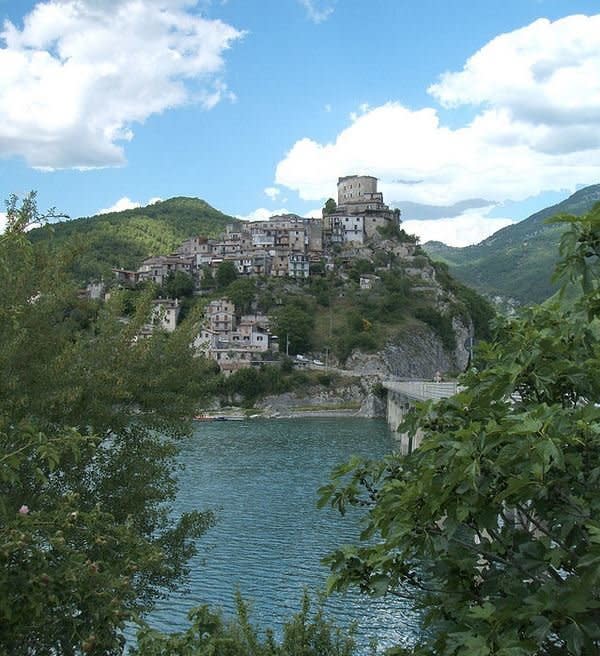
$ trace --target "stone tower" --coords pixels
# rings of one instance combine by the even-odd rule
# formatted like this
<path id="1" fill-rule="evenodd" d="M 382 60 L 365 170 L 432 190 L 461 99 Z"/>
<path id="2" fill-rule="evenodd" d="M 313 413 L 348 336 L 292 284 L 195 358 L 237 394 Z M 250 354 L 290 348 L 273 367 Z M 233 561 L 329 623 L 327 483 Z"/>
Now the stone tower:
<path id="1" fill-rule="evenodd" d="M 379 196 L 378 201 L 383 202 L 382 194 L 377 192 L 377 178 L 370 176 L 361 176 L 353 175 L 339 178 L 337 183 L 338 193 L 338 205 L 344 205 L 348 203 L 355 203 L 369 199 L 373 199 L 374 196 Z"/>
<path id="2" fill-rule="evenodd" d="M 323 225 L 325 238 L 331 243 L 355 242 L 362 243 L 366 239 L 378 237 L 378 229 L 383 228 L 390 223 L 399 225 L 400 210 L 392 210 L 383 201 L 383 194 L 377 190 L 377 177 L 352 175 L 339 178 L 337 183 L 338 197 L 338 203 L 336 209 L 330 213 L 323 212 Z"/>

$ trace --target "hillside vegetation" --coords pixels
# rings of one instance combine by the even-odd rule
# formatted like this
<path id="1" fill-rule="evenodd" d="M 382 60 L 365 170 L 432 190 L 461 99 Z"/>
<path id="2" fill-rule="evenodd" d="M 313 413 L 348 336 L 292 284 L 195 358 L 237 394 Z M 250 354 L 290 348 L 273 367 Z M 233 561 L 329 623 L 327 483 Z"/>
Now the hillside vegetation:
<path id="1" fill-rule="evenodd" d="M 185 238 L 198 234 L 215 237 L 224 231 L 227 224 L 238 222 L 235 218 L 222 213 L 204 201 L 196 198 L 176 197 L 144 207 L 54 223 L 31 231 L 31 240 L 36 244 L 43 244 L 58 252 L 67 246 L 78 254 L 72 269 L 80 282 L 103 278 L 111 278 L 111 268 L 134 269 L 148 256 L 171 253 Z"/>
<path id="2" fill-rule="evenodd" d="M 451 274 L 481 293 L 513 299 L 522 304 L 542 302 L 553 294 L 557 288 L 550 280 L 558 257 L 558 245 L 565 229 L 563 224 L 547 223 L 548 219 L 560 214 L 582 215 L 589 211 L 600 199 L 600 183 L 580 190 L 562 202 L 542 210 L 520 222 L 502 229 L 476 245 L 460 248 L 450 247 L 438 242 L 429 242 L 423 247 L 434 259 L 447 263 Z"/>
<path id="3" fill-rule="evenodd" d="M 269 316 L 273 333 L 279 336 L 279 350 L 290 355 L 310 354 L 331 365 L 350 366 L 349 359 L 355 353 L 370 354 L 381 353 L 390 345 L 406 342 L 409 337 L 418 342 L 416 349 L 423 350 L 433 343 L 439 356 L 431 371 L 417 370 L 416 376 L 430 376 L 438 369 L 456 372 L 464 366 L 461 355 L 465 336 L 473 333 L 476 339 L 489 338 L 489 322 L 494 314 L 490 304 L 477 294 L 451 277 L 443 263 L 434 263 L 418 249 L 415 255 L 397 256 L 390 252 L 394 242 L 362 248 L 359 256 L 337 258 L 335 271 L 316 273 L 306 280 L 267 277 L 241 278 L 236 276 L 225 284 L 220 284 L 215 276 L 213 289 L 204 289 L 204 300 L 226 297 L 235 303 L 238 313 L 261 313 Z M 259 381 L 253 372 L 250 388 L 258 389 L 268 382 L 265 392 L 276 393 L 289 390 L 281 388 L 282 380 Z M 371 288 L 363 289 L 359 283 L 362 274 L 371 274 L 374 278 Z M 252 375 L 240 372 L 243 378 Z M 222 392 L 220 388 L 210 392 Z"/>

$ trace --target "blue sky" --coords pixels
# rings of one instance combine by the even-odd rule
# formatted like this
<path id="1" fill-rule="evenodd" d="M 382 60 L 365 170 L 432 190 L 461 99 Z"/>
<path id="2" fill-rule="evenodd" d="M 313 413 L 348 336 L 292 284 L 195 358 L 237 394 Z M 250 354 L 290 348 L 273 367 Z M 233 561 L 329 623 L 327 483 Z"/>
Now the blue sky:
<path id="1" fill-rule="evenodd" d="M 435 221 L 414 221 L 404 212 L 408 228 L 457 244 L 478 241 L 491 232 L 600 179 L 600 19 L 597 2 L 572 0 L 441 1 L 437 0 L 47 0 L 0 0 L 0 16 L 5 21 L 0 38 L 0 195 L 38 190 L 40 207 L 54 206 L 73 217 L 179 195 L 200 197 L 228 214 L 255 218 L 284 210 L 311 215 L 335 192 L 336 177 L 354 173 L 377 175 L 387 202 L 445 206 L 471 199 L 483 199 L 464 211 L 430 212 Z"/>

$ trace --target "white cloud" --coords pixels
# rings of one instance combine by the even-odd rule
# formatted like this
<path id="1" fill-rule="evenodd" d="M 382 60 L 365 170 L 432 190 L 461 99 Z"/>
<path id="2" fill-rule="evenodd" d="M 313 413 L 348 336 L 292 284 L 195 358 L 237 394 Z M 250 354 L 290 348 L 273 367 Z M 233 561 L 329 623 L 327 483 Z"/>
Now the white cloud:
<path id="1" fill-rule="evenodd" d="M 317 24 L 321 23 L 328 19 L 334 10 L 332 2 L 325 2 L 322 0 L 297 0 L 306 10 L 308 18 L 313 22 Z"/>
<path id="2" fill-rule="evenodd" d="M 467 211 L 456 217 L 427 220 L 408 220 L 402 222 L 402 227 L 407 233 L 418 235 L 422 244 L 431 240 L 442 242 L 450 246 L 465 246 L 478 243 L 498 230 L 514 223 L 510 218 L 488 218 L 487 214 L 492 208 Z"/>
<path id="3" fill-rule="evenodd" d="M 371 174 L 381 178 L 380 187 L 388 201 L 409 201 L 432 204 L 447 204 L 475 197 L 483 197 L 494 201 L 521 200 L 549 190 L 575 191 L 576 186 L 600 181 L 600 15 L 569 17 L 553 23 L 543 19 L 514 32 L 497 37 L 469 59 L 460 73 L 445 73 L 428 91 L 448 108 L 467 103 L 482 106 L 471 123 L 455 128 L 445 126 L 436 108 L 409 109 L 396 101 L 372 108 L 363 105 L 352 115 L 350 124 L 330 143 L 320 143 L 309 138 L 298 140 L 277 166 L 276 183 L 296 190 L 304 200 L 324 199 L 334 191 L 338 176 L 353 174 Z"/>
<path id="4" fill-rule="evenodd" d="M 116 201 L 113 205 L 107 208 L 102 209 L 98 210 L 97 214 L 104 214 L 123 211 L 125 210 L 137 208 L 141 206 L 141 202 L 133 201 L 129 198 L 125 196 Z"/>
<path id="5" fill-rule="evenodd" d="M 198 103 L 207 110 L 231 95 L 220 75 L 224 66 L 223 53 L 242 33 L 221 21 L 205 19 L 192 12 L 197 0 L 47 0 L 38 3 L 25 17 L 22 30 L 6 20 L 0 37 L 0 90 L 0 155 L 21 155 L 29 165 L 39 168 L 88 168 L 119 165 L 125 161 L 123 143 L 133 139 L 132 125 L 142 122 L 154 114 L 189 103 Z"/>
<path id="6" fill-rule="evenodd" d="M 129 197 L 125 196 L 118 200 L 110 207 L 98 210 L 97 214 L 104 214 L 123 211 L 130 209 L 134 209 L 142 206 L 142 202 L 131 200 Z M 150 205 L 163 200 L 159 197 L 154 197 L 150 199 L 144 205 Z"/>
<path id="7" fill-rule="evenodd" d="M 251 222 L 258 221 L 265 221 L 274 216 L 290 214 L 296 214 L 302 217 L 309 218 L 322 218 L 322 208 L 311 209 L 307 212 L 297 212 L 284 208 L 275 209 L 275 210 L 264 208 L 258 208 L 246 215 L 237 215 L 237 218 L 242 220 Z"/>
<path id="8" fill-rule="evenodd" d="M 275 187 L 268 187 L 264 189 L 265 196 L 266 194 L 271 200 L 275 200 L 276 198 L 280 193 L 280 189 L 279 189 Z"/>
<path id="9" fill-rule="evenodd" d="M 1 234 L 5 231 L 7 223 L 7 216 L 5 212 L 0 212 L 0 234 Z"/>
<path id="10" fill-rule="evenodd" d="M 493 106 L 509 108 L 514 118 L 534 123 L 553 124 L 571 124 L 578 121 L 597 121 L 598 97 L 600 89 L 600 16 L 573 15 L 551 23 L 548 19 L 541 19 L 523 28 L 498 36 L 468 59 L 462 71 L 444 73 L 437 84 L 431 86 L 428 91 L 446 107 L 468 104 L 489 104 Z"/>
<path id="11" fill-rule="evenodd" d="M 328 103 L 324 105 L 325 112 L 330 113 L 332 110 L 332 105 L 329 103 Z"/>
<path id="12" fill-rule="evenodd" d="M 237 215 L 237 218 L 242 220 L 251 222 L 256 221 L 266 221 L 271 217 L 276 215 L 280 215 L 289 214 L 290 210 L 283 208 L 273 210 L 265 208 L 258 208 L 246 215 Z"/>
<path id="13" fill-rule="evenodd" d="M 307 212 L 303 213 L 304 214 L 300 215 L 306 218 L 317 218 L 321 219 L 323 215 L 322 212 L 322 207 L 312 209 Z"/>

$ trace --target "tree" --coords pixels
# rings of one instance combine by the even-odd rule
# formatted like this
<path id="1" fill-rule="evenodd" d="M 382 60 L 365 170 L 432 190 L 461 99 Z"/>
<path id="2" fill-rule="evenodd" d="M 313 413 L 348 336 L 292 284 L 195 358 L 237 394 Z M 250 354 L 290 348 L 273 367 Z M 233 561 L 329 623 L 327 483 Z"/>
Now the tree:
<path id="1" fill-rule="evenodd" d="M 263 639 L 251 622 L 247 606 L 238 593 L 237 600 L 237 617 L 227 624 L 221 616 L 205 606 L 194 609 L 189 614 L 191 626 L 184 632 L 167 635 L 145 626 L 138 634 L 138 647 L 132 654 L 142 656 L 355 656 L 354 630 L 343 632 L 324 617 L 321 607 L 311 614 L 310 599 L 305 593 L 300 611 L 285 622 L 283 630 L 283 639 L 277 644 L 271 629 L 267 630 Z"/>
<path id="2" fill-rule="evenodd" d="M 572 304 L 558 300 L 499 323 L 495 342 L 479 346 L 476 367 L 462 378 L 463 391 L 450 399 L 420 406 L 402 430 L 423 431 L 422 445 L 409 456 L 392 455 L 379 462 L 353 461 L 336 469 L 332 482 L 321 489 L 321 503 L 331 503 L 344 512 L 348 505 L 366 507 L 365 543 L 338 550 L 329 557 L 332 590 L 354 585 L 370 595 L 392 594 L 405 598 L 423 610 L 424 630 L 413 649 L 398 648 L 392 653 L 445 656 L 592 655 L 600 651 L 600 408 L 596 403 L 600 397 L 600 204 L 584 219 L 562 218 L 570 226 L 561 243 L 562 260 L 557 274 L 581 288 Z"/>
<path id="3" fill-rule="evenodd" d="M 192 297 L 193 295 L 195 287 L 193 277 L 183 271 L 177 271 L 175 272 L 170 272 L 165 281 L 162 291 L 167 297 L 176 298 Z"/>
<path id="4" fill-rule="evenodd" d="M 274 315 L 274 329 L 279 338 L 279 346 L 281 351 L 291 354 L 303 353 L 310 350 L 312 346 L 312 333 L 314 326 L 314 314 L 300 303 L 292 302 L 288 302 L 276 311 Z"/>
<path id="5" fill-rule="evenodd" d="M 336 211 L 337 207 L 335 200 L 333 198 L 329 198 L 326 202 L 324 207 L 323 210 L 324 214 L 330 214 Z"/>
<path id="6" fill-rule="evenodd" d="M 250 313 L 256 294 L 256 281 L 249 278 L 243 278 L 241 279 L 237 279 L 228 286 L 226 296 L 234 303 L 237 312 L 241 314 Z"/>
<path id="7" fill-rule="evenodd" d="M 238 274 L 234 263 L 230 261 L 222 261 L 217 268 L 215 277 L 217 286 L 217 289 L 221 290 L 227 287 L 237 279 Z"/>
<path id="8" fill-rule="evenodd" d="M 177 585 L 186 572 L 186 562 L 194 550 L 193 542 L 212 522 L 212 514 L 196 512 L 173 518 L 169 504 L 175 493 L 177 439 L 188 431 L 206 365 L 191 353 L 192 319 L 172 335 L 157 334 L 146 339 L 137 338 L 151 308 L 152 290 L 142 294 L 127 323 L 122 320 L 124 298 L 116 291 L 108 304 L 98 306 L 79 299 L 77 288 L 67 273 L 72 261 L 66 256 L 32 247 L 25 229 L 42 218 L 32 194 L 20 206 L 15 196 L 8 202 L 7 231 L 0 238 L 0 422 L 0 640 L 3 654 L 121 654 L 124 624 L 151 607 L 158 594 Z"/>

